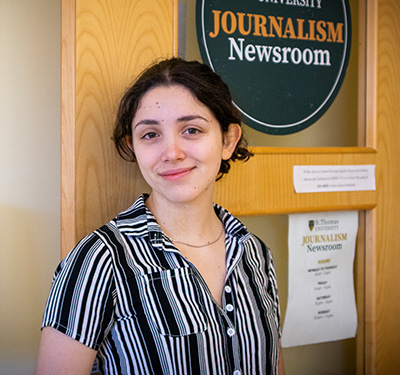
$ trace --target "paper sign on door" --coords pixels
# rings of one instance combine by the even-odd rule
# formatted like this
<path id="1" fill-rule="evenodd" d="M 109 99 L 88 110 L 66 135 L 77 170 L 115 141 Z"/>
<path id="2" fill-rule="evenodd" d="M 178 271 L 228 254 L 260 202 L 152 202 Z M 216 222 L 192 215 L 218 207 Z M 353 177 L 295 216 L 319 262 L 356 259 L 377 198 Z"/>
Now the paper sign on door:
<path id="1" fill-rule="evenodd" d="M 336 212 L 334 213 L 316 213 L 293 215 L 289 215 L 289 278 L 288 305 L 283 329 L 282 346 L 287 347 L 339 340 L 354 337 L 356 333 L 357 323 L 357 314 L 355 300 L 353 274 L 353 268 L 358 222 L 358 212 Z"/>

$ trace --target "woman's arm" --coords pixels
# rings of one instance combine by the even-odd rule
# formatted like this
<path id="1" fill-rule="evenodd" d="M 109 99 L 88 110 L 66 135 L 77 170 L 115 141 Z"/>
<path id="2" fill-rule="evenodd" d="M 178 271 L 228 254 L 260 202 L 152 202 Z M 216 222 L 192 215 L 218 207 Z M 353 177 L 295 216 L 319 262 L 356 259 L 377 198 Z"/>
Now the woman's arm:
<path id="1" fill-rule="evenodd" d="M 281 345 L 281 341 L 279 338 L 278 356 L 278 375 L 285 375 L 285 370 L 283 358 L 283 353 Z"/>
<path id="2" fill-rule="evenodd" d="M 51 327 L 45 327 L 42 331 L 37 364 L 36 363 L 35 375 L 87 375 L 91 373 L 92 368 L 96 354 L 95 350 L 88 347 L 62 333 Z"/>

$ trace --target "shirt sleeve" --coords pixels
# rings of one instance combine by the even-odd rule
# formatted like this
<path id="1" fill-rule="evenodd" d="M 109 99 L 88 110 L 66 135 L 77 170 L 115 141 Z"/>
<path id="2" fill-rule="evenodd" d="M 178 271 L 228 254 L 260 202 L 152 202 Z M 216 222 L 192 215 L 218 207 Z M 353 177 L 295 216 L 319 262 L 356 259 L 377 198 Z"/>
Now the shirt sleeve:
<path id="1" fill-rule="evenodd" d="M 276 273 L 273 259 L 272 254 L 269 248 L 266 248 L 267 252 L 266 255 L 268 268 L 267 273 L 268 271 L 268 278 L 269 282 L 268 287 L 268 293 L 271 295 L 274 302 L 274 306 L 276 313 L 276 323 L 279 329 L 279 337 L 281 337 L 281 328 L 280 315 L 281 317 L 280 309 L 280 305 L 278 291 L 278 287 Z"/>
<path id="2" fill-rule="evenodd" d="M 91 234 L 83 239 L 58 266 L 54 275 L 50 292 L 46 305 L 42 324 L 42 328 L 49 326 L 54 328 L 72 338 L 93 349 L 97 350 L 110 329 L 113 321 L 113 298 L 115 286 L 113 274 L 112 258 L 107 248 L 96 234 Z"/>

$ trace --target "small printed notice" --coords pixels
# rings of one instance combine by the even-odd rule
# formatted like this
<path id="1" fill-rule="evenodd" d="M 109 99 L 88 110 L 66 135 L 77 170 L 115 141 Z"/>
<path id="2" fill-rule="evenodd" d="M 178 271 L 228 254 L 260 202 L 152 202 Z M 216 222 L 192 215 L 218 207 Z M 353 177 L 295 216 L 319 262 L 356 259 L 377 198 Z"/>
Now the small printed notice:
<path id="1" fill-rule="evenodd" d="M 317 165 L 309 166 L 294 166 L 294 186 L 296 193 L 336 192 L 345 191 L 361 191 L 376 190 L 375 177 L 375 165 L 330 165 L 323 166 Z"/>
<path id="2" fill-rule="evenodd" d="M 353 269 L 358 222 L 358 211 L 350 212 L 297 214 L 289 216 L 289 263 L 288 304 L 283 328 L 282 347 L 288 347 L 340 340 L 355 337 L 357 325 L 357 314 L 354 289 Z"/>

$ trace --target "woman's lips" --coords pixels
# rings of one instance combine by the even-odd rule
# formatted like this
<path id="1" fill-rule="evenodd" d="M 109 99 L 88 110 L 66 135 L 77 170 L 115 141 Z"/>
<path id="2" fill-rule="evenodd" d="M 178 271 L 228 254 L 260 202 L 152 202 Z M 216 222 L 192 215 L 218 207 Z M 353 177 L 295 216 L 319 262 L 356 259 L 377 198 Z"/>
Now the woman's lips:
<path id="1" fill-rule="evenodd" d="M 195 168 L 193 167 L 189 167 L 191 168 L 180 168 L 172 170 L 168 170 L 161 173 L 160 174 L 161 177 L 167 180 L 174 180 L 185 177 L 187 175 Z"/>

